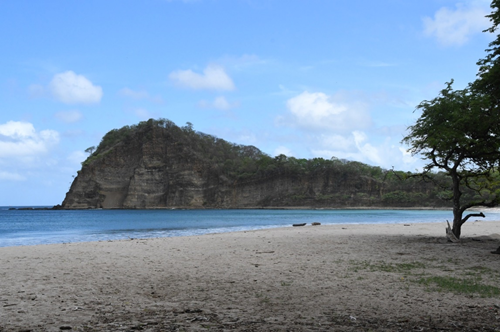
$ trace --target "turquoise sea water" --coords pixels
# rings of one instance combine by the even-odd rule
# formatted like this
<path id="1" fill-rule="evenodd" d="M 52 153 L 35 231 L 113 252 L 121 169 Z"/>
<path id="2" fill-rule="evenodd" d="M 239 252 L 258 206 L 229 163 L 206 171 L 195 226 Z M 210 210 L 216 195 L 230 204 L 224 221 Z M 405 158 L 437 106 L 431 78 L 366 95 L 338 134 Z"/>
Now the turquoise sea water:
<path id="1" fill-rule="evenodd" d="M 319 222 L 323 224 L 359 224 L 441 222 L 452 219 L 452 211 L 436 210 L 10 210 L 6 207 L 0 207 L 0 247 L 57 243 L 97 241 L 133 238 L 144 238 L 201 235 L 202 234 L 239 231 L 278 227 L 290 227 L 295 223 L 306 223 Z M 486 213 L 487 218 L 480 220 L 500 220 L 500 213 Z"/>

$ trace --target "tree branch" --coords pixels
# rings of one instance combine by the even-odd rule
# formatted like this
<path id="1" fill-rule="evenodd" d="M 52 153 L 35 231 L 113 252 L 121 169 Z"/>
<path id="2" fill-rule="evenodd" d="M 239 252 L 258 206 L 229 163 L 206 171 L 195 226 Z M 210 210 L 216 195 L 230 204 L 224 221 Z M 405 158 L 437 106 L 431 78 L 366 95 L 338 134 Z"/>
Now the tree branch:
<path id="1" fill-rule="evenodd" d="M 485 215 L 481 212 L 479 213 L 475 213 L 469 214 L 466 216 L 461 220 L 461 224 L 463 224 L 471 217 L 481 217 L 485 218 Z"/>

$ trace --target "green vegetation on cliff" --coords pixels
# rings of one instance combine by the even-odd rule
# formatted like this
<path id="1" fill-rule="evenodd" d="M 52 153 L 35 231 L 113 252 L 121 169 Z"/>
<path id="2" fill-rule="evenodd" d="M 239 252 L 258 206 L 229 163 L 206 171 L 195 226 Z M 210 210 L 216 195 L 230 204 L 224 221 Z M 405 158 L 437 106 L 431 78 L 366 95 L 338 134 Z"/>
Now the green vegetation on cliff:
<path id="1" fill-rule="evenodd" d="M 450 180 L 438 172 L 426 181 L 413 177 L 411 173 L 384 169 L 354 161 L 342 160 L 336 158 L 326 159 L 321 158 L 305 159 L 281 155 L 272 157 L 262 152 L 257 147 L 234 144 L 211 135 L 195 131 L 191 123 L 181 127 L 166 119 L 150 120 L 134 125 L 112 130 L 105 135 L 98 146 L 82 164 L 84 168 L 100 160 L 119 146 L 125 146 L 133 141 L 154 141 L 154 144 L 173 144 L 181 148 L 182 155 L 190 160 L 197 160 L 209 177 L 218 179 L 218 183 L 235 186 L 264 183 L 278 179 L 286 184 L 287 190 L 264 195 L 258 203 L 263 206 L 393 206 L 409 207 L 414 206 L 447 206 L 450 194 L 437 183 L 445 184 Z M 312 182 L 320 184 L 320 191 L 317 185 L 312 189 Z M 163 135 L 161 139 L 153 138 L 154 135 Z M 208 199 L 205 205 L 210 206 Z"/>

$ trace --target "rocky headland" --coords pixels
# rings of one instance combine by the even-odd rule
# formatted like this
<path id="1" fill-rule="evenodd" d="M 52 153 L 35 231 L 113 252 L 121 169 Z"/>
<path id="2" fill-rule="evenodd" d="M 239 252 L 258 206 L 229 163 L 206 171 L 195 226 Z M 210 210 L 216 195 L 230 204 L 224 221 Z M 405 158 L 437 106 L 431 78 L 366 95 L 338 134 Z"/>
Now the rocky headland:
<path id="1" fill-rule="evenodd" d="M 76 176 L 61 206 L 64 209 L 82 209 L 93 208 L 116 209 L 195 208 L 247 208 L 286 207 L 340 208 L 371 207 L 375 208 L 394 207 L 446 207 L 446 202 L 439 199 L 442 194 L 434 183 L 411 177 L 408 173 L 386 170 L 357 162 L 335 159 L 298 159 L 282 155 L 274 157 L 268 156 L 255 147 L 233 144 L 213 136 L 194 131 L 191 124 L 181 127 L 168 120 L 150 120 L 134 125 L 112 130 L 106 134 L 96 149 L 89 149 L 91 153 Z"/>

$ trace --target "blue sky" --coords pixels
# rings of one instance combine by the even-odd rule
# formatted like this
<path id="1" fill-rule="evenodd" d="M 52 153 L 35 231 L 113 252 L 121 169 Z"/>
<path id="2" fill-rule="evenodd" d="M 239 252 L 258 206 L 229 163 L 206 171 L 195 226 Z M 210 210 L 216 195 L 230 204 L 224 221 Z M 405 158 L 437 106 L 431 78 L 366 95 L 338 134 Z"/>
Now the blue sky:
<path id="1" fill-rule="evenodd" d="M 458 90 L 476 78 L 477 61 L 485 56 L 485 50 L 494 36 L 481 32 L 492 24 L 484 16 L 490 13 L 490 1 L 476 0 L 453 1 L 443 0 L 410 1 L 406 0 L 176 0 L 0 1 L 0 38 L 2 45 L 0 58 L 0 205 L 53 205 L 61 203 L 86 154 L 85 148 L 98 145 L 103 135 L 110 130 L 151 118 L 167 118 L 181 126 L 190 121 L 195 129 L 236 143 L 253 145 L 272 156 L 283 154 L 300 158 L 345 158 L 383 167 L 414 171 L 423 165 L 420 159 L 407 154 L 400 141 L 419 115 L 414 109 L 422 100 L 434 98 L 452 77 Z"/>

